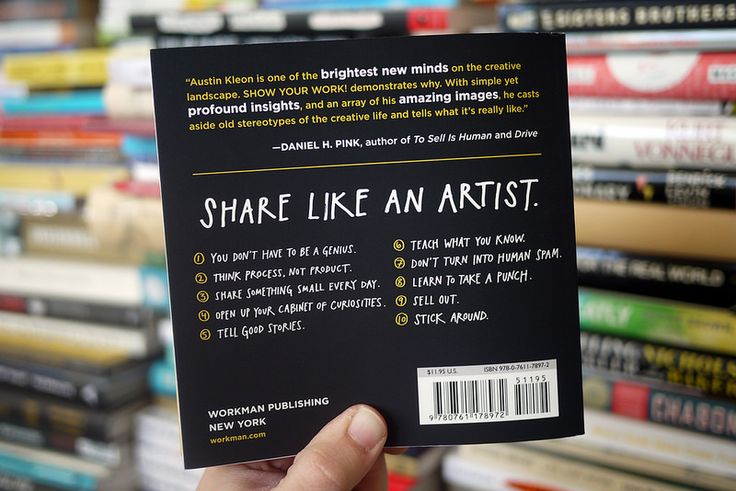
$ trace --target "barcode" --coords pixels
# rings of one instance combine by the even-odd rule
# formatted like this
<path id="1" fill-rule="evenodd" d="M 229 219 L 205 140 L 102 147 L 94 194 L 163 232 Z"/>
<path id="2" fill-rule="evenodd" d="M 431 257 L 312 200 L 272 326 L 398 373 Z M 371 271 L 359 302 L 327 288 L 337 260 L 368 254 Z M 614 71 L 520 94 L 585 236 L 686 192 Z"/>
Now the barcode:
<path id="1" fill-rule="evenodd" d="M 507 391 L 507 379 L 492 380 L 437 381 L 433 385 L 434 416 L 476 413 L 500 412 L 508 414 Z"/>
<path id="2" fill-rule="evenodd" d="M 539 414 L 548 413 L 550 410 L 550 401 L 549 382 L 539 382 L 537 383 L 523 383 L 515 384 L 514 388 L 515 414 L 520 415 Z"/>
<path id="3" fill-rule="evenodd" d="M 546 418 L 558 416 L 557 377 L 556 360 L 543 360 L 538 361 L 504 364 L 452 367 L 441 367 L 421 368 L 417 370 L 420 425 L 434 424 L 475 423 Z"/>

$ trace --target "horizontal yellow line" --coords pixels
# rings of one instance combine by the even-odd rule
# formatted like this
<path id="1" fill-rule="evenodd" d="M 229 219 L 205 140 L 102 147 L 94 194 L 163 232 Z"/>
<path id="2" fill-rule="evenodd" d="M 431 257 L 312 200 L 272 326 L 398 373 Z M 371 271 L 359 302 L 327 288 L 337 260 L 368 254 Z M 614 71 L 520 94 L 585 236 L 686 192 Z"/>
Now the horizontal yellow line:
<path id="1" fill-rule="evenodd" d="M 225 175 L 247 173 L 270 172 L 282 171 L 305 170 L 335 168 L 358 167 L 388 165 L 430 163 L 471 160 L 526 157 L 538 157 L 543 155 L 539 152 L 535 153 L 512 154 L 496 155 L 489 155 L 458 157 L 406 160 L 385 161 L 373 162 L 341 163 L 329 164 L 306 165 L 286 167 L 278 167 L 247 169 L 204 172 L 196 172 L 191 175 L 196 176 L 202 176 Z"/>

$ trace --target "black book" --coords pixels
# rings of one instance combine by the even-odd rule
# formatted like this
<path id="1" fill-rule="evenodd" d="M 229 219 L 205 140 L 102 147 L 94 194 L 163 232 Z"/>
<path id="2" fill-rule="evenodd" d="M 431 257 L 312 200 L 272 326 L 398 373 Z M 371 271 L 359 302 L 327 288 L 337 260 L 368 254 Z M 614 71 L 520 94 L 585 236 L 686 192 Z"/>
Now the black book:
<path id="1" fill-rule="evenodd" d="M 733 28 L 736 24 L 736 6 L 730 2 L 703 0 L 591 0 L 593 1 L 529 2 L 500 5 L 498 13 L 500 26 L 504 31 L 521 32 L 531 31 L 554 32 L 619 31 L 630 30 Z"/>
<path id="2" fill-rule="evenodd" d="M 736 310 L 736 263 L 723 261 L 708 261 L 695 258 L 652 255 L 609 249 L 586 247 L 577 247 L 578 278 L 580 285 L 590 287 L 648 296 L 704 305 L 708 305 Z"/>
<path id="3" fill-rule="evenodd" d="M 359 401 L 375 406 L 388 421 L 388 446 L 420 446 L 554 438 L 583 432 L 572 194 L 564 36 L 506 34 L 441 36 L 157 50 L 151 53 L 184 460 L 187 468 L 278 457 L 297 453 L 327 421 Z"/>

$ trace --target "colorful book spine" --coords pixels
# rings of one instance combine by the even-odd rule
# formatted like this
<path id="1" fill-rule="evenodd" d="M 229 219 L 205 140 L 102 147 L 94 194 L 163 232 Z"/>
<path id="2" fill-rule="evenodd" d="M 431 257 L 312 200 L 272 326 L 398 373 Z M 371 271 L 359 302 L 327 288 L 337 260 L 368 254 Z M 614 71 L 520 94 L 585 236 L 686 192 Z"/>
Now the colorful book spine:
<path id="1" fill-rule="evenodd" d="M 552 32 L 563 31 L 567 32 L 605 30 L 611 31 L 616 30 L 683 29 L 704 28 L 726 28 L 736 26 L 736 6 L 729 2 L 715 2 L 704 0 L 651 0 L 644 2 L 633 0 L 616 1 L 606 0 L 596 0 L 588 2 L 547 2 L 504 4 L 499 9 L 499 24 L 504 31 L 537 31 Z"/>
<path id="2" fill-rule="evenodd" d="M 736 62 L 736 52 L 702 52 L 672 51 L 660 53 L 614 53 L 584 56 L 568 56 L 568 87 L 570 96 L 639 97 L 681 99 L 730 100 L 736 99 L 736 77 L 732 68 Z"/>
<path id="3" fill-rule="evenodd" d="M 54 115 L 105 115 L 105 108 L 101 90 L 94 89 L 55 93 L 46 93 L 33 94 L 25 98 L 15 99 L 9 99 L 2 101 L 2 111 L 7 116 L 24 116 L 53 114 Z"/>
<path id="4" fill-rule="evenodd" d="M 430 7 L 453 7 L 458 4 L 458 0 L 353 0 L 349 1 L 339 0 L 263 0 L 258 3 L 263 8 L 269 9 L 302 10 L 337 9 L 357 9 L 380 8 L 407 8 Z"/>
<path id="5" fill-rule="evenodd" d="M 587 407 L 630 418 L 726 439 L 736 442 L 736 404 L 732 403 L 659 388 L 631 380 L 623 380 L 599 375 L 593 372 L 584 372 L 583 377 L 584 400 Z"/>
<path id="6" fill-rule="evenodd" d="M 641 341 L 624 337 L 581 331 L 581 349 L 583 366 L 587 369 L 596 370 L 611 377 L 623 376 L 668 387 L 672 390 L 688 391 L 693 394 L 736 401 L 736 357 L 677 347 L 660 343 Z"/>
<path id="7" fill-rule="evenodd" d="M 84 49 L 67 52 L 57 52 L 11 55 L 3 59 L 3 74 L 8 80 L 22 82 L 32 89 L 65 89 L 79 87 L 101 87 L 107 80 L 107 63 L 109 54 L 106 49 Z"/>
<path id="8" fill-rule="evenodd" d="M 704 169 L 700 170 L 678 169 L 637 169 L 576 166 L 573 170 L 574 190 L 575 196 L 586 198 L 616 201 L 639 201 L 697 208 L 713 208 L 736 209 L 736 172 L 721 172 Z"/>
<path id="9" fill-rule="evenodd" d="M 736 355 L 736 314 L 729 310 L 639 296 L 597 290 L 580 287 L 579 292 L 580 325 L 582 330 L 630 338 L 717 353 L 731 356 Z"/>
<path id="10" fill-rule="evenodd" d="M 643 116 L 597 116 L 576 114 L 571 119 L 571 141 L 573 162 L 580 164 L 620 166 L 626 165 L 638 168 L 674 168 L 713 169 L 736 170 L 736 120 L 729 117 L 665 117 Z"/>
<path id="11" fill-rule="evenodd" d="M 24 447 L 12 444 L 2 443 L 0 447 L 0 473 L 13 475 L 28 479 L 35 489 L 45 489 L 91 491 L 105 488 L 107 478 L 111 475 L 111 470 L 101 465 L 85 462 L 75 458 L 46 451 Z"/>
<path id="12" fill-rule="evenodd" d="M 103 165 L 97 166 L 60 163 L 56 165 L 48 163 L 30 164 L 6 163 L 0 162 L 0 187 L 15 189 L 25 189 L 51 191 L 67 191 L 81 197 L 89 193 L 92 188 L 115 181 L 129 179 L 129 173 L 127 168 L 115 165 Z"/>
<path id="13" fill-rule="evenodd" d="M 578 246 L 577 251 L 578 278 L 580 285 L 594 288 L 605 289 L 705 305 L 709 305 L 736 310 L 736 263 L 726 262 L 704 261 L 690 258 L 657 256 L 600 248 Z"/>
<path id="14" fill-rule="evenodd" d="M 223 34 L 257 35 L 278 34 L 303 35 L 327 35 L 366 36 L 405 35 L 428 30 L 445 30 L 448 26 L 448 9 L 403 9 L 393 8 L 384 10 L 377 9 L 367 10 L 323 10 L 294 12 L 278 10 L 248 10 L 240 12 L 224 13 L 213 11 L 191 12 L 192 11 L 168 12 L 156 15 L 134 15 L 131 19 L 131 25 L 134 32 L 149 32 L 156 35 L 207 36 Z"/>

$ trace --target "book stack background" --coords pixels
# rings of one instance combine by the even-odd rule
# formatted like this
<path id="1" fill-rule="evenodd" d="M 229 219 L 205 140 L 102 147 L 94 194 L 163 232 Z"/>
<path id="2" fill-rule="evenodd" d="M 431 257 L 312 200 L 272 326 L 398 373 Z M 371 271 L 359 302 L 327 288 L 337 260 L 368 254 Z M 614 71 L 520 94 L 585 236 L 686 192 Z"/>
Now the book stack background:
<path id="1" fill-rule="evenodd" d="M 583 356 L 587 412 L 587 436 L 562 441 L 422 450 L 390 458 L 391 490 L 426 489 L 500 490 L 530 487 L 561 489 L 732 489 L 736 488 L 736 123 L 731 115 L 736 93 L 736 15 L 731 4 L 696 0 L 682 3 L 657 0 L 514 3 L 435 1 L 164 0 L 144 1 L 12 0 L 0 3 L 0 489 L 194 489 L 202 471 L 182 470 L 175 405 L 176 394 L 166 283 L 148 48 L 480 31 L 567 31 Z"/>
<path id="2" fill-rule="evenodd" d="M 192 46 L 407 35 L 464 29 L 474 21 L 495 17 L 494 8 L 468 4 L 459 9 L 455 0 L 360 1 L 150 0 L 12 0 L 0 3 L 0 295 L 0 489 L 49 489 L 194 490 L 203 471 L 183 470 L 176 407 L 176 390 L 163 249 L 163 232 L 154 131 L 149 49 L 153 47 Z M 390 457 L 392 490 L 441 489 L 439 472 L 442 450 L 411 449 L 406 455 Z"/>
<path id="3" fill-rule="evenodd" d="M 558 441 L 462 448 L 448 455 L 443 472 L 454 489 L 619 489 L 732 489 L 736 486 L 736 344 L 736 121 L 732 116 L 732 102 L 736 96 L 736 34 L 732 4 L 718 2 L 636 1 L 617 2 L 588 0 L 576 2 L 518 2 L 499 5 L 499 27 L 506 31 L 566 31 L 567 35 L 572 147 L 578 253 L 580 317 L 586 412 L 586 436 Z"/>

